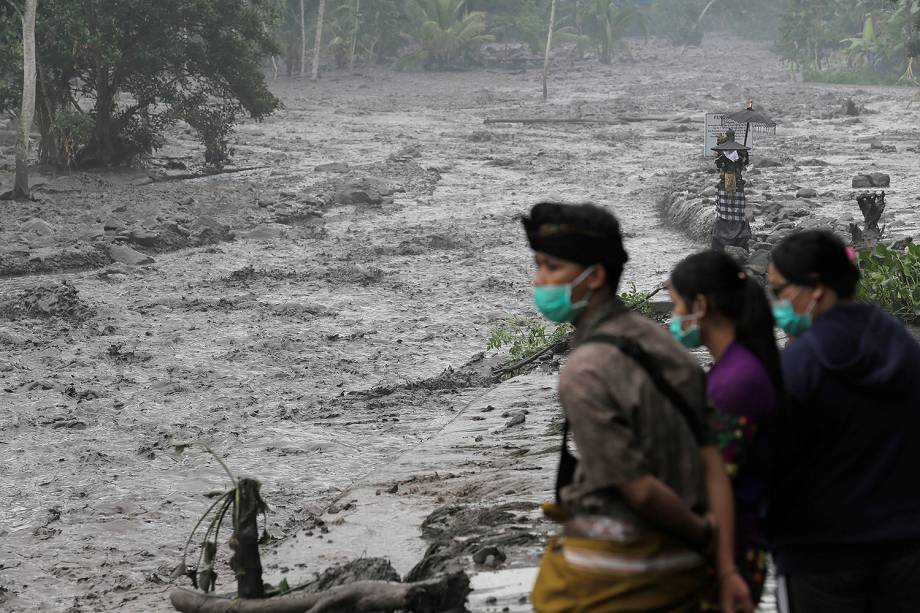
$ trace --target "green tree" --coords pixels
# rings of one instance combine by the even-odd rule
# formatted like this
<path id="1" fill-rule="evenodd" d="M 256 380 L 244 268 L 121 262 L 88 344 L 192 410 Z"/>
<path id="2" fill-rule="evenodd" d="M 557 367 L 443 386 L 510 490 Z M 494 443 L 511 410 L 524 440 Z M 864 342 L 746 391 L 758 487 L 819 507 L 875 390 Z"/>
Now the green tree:
<path id="1" fill-rule="evenodd" d="M 610 0 L 587 0 L 583 5 L 579 19 L 581 34 L 588 36 L 597 49 L 598 59 L 605 64 L 609 64 L 614 50 L 625 46 L 625 36 L 634 31 L 647 35 L 646 17 L 638 6 L 627 4 L 619 4 Z"/>
<path id="2" fill-rule="evenodd" d="M 37 121 L 42 137 L 39 155 L 43 161 L 61 165 L 108 165 L 124 163 L 150 153 L 161 145 L 164 128 L 180 120 L 191 124 L 204 144 L 206 162 L 221 165 L 229 155 L 227 136 L 234 123 L 245 113 L 258 120 L 280 106 L 278 100 L 268 91 L 262 70 L 263 62 L 277 49 L 269 31 L 272 0 L 46 0 L 40 5 L 36 36 L 38 43 L 38 88 Z"/>

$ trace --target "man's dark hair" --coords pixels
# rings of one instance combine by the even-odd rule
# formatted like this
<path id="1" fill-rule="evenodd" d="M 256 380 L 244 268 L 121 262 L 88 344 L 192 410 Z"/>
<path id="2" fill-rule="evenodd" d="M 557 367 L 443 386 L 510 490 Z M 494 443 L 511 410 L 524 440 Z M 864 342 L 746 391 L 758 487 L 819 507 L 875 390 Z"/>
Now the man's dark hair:
<path id="1" fill-rule="evenodd" d="M 845 244 L 832 232 L 820 230 L 811 230 L 794 233 L 782 240 L 772 253 L 772 262 L 776 268 L 788 282 L 796 285 L 813 287 L 819 284 L 829 287 L 835 291 L 840 299 L 853 298 L 860 276 L 858 268 L 850 259 Z"/>
<path id="2" fill-rule="evenodd" d="M 598 264 L 604 265 L 606 273 L 606 283 L 616 291 L 625 263 L 629 260 L 623 245 L 620 225 L 615 216 L 604 208 L 592 203 L 568 204 L 553 202 L 540 202 L 531 209 L 530 215 L 522 218 L 530 246 L 533 250 L 587 266 Z"/>

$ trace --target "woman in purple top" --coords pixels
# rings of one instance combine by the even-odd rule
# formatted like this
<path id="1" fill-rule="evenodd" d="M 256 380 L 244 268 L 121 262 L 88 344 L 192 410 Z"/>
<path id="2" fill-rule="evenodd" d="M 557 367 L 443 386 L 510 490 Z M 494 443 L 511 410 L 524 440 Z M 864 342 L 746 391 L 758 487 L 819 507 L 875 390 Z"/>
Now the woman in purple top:
<path id="1" fill-rule="evenodd" d="M 689 256 L 678 265 L 671 274 L 670 291 L 674 307 L 670 332 L 687 348 L 706 346 L 715 360 L 708 377 L 707 392 L 717 414 L 718 441 L 733 487 L 735 498 L 736 572 L 747 582 L 754 604 L 759 601 L 765 579 L 767 544 L 762 525 L 767 495 L 769 462 L 766 430 L 776 410 L 782 384 L 780 360 L 774 334 L 774 322 L 770 305 L 762 288 L 744 272 L 734 260 L 723 253 L 709 251 Z M 729 570 L 718 577 L 718 583 L 728 579 Z"/>

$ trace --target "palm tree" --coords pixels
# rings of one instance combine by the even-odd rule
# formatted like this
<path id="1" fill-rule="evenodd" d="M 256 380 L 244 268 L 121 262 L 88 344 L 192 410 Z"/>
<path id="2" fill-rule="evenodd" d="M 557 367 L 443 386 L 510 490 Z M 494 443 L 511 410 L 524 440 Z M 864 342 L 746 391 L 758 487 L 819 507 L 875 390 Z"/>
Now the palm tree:
<path id="1" fill-rule="evenodd" d="M 15 157 L 15 176 L 13 194 L 13 198 L 28 198 L 30 193 L 28 168 L 29 152 L 29 139 L 34 115 L 36 90 L 36 68 L 35 25 L 37 6 L 37 0 L 26 0 L 22 17 L 23 39 L 23 88 Z"/>
<path id="2" fill-rule="evenodd" d="M 415 0 L 407 5 L 408 10 L 419 24 L 416 40 L 421 48 L 417 51 L 405 55 L 400 59 L 403 65 L 422 63 L 443 68 L 465 57 L 469 52 L 485 41 L 494 40 L 492 36 L 483 34 L 486 28 L 485 13 L 480 11 L 464 12 L 465 0 Z"/>

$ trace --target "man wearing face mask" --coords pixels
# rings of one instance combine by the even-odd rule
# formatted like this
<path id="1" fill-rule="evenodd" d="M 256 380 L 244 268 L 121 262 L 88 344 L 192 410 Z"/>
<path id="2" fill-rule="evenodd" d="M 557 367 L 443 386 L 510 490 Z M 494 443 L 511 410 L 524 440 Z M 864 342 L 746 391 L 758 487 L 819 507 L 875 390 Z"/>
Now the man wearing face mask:
<path id="1" fill-rule="evenodd" d="M 774 482 L 770 494 L 770 519 L 780 580 L 778 601 L 782 612 L 903 613 L 920 611 L 920 417 L 920 346 L 903 325 L 877 306 L 853 301 L 860 274 L 842 242 L 830 232 L 810 231 L 791 235 L 776 247 L 768 272 L 775 320 L 793 339 L 782 353 L 782 368 L 788 399 L 779 412 L 774 440 Z"/>
<path id="2" fill-rule="evenodd" d="M 626 259 L 618 222 L 606 209 L 590 204 L 539 203 L 523 221 L 530 246 L 535 251 L 534 302 L 540 312 L 551 321 L 575 323 L 574 349 L 560 375 L 559 396 L 566 418 L 557 484 L 557 504 L 544 507 L 548 515 L 562 524 L 562 535 L 550 540 L 531 599 L 537 612 L 681 612 L 697 610 L 706 579 L 705 558 L 715 547 L 718 572 L 733 572 L 733 533 L 713 529 L 724 521 L 729 526 L 733 512 L 729 480 L 711 435 L 703 372 L 694 359 L 659 325 L 626 309 L 615 293 Z M 725 611 L 754 611 L 744 582 L 727 581 L 721 597 Z M 576 461 L 566 444 L 570 430 L 579 453 Z"/>

